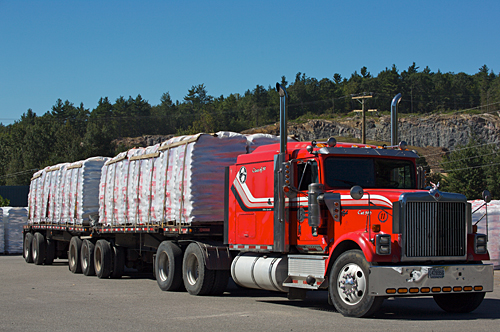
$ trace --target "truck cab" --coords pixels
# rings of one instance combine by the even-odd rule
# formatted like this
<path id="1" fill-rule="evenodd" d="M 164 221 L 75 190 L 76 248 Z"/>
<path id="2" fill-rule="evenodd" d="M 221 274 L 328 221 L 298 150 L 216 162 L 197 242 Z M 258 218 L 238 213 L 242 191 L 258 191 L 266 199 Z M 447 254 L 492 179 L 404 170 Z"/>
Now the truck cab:
<path id="1" fill-rule="evenodd" d="M 243 275 L 252 277 L 240 282 L 241 286 L 286 291 L 290 297 L 303 296 L 306 290 L 329 289 L 329 301 L 344 315 L 357 317 L 370 315 L 379 308 L 385 297 L 431 295 L 444 310 L 455 312 L 465 312 L 473 310 L 480 304 L 486 291 L 492 291 L 492 266 L 480 263 L 489 258 L 486 248 L 486 235 L 476 233 L 471 221 L 471 208 L 464 195 L 440 192 L 437 187 L 427 190 L 421 189 L 422 178 L 416 167 L 417 153 L 407 150 L 405 143 L 391 148 L 362 144 L 338 143 L 332 138 L 326 142 L 288 142 L 284 162 L 278 163 L 279 145 L 275 144 L 259 147 L 253 153 L 240 156 L 236 164 L 228 168 L 227 231 L 226 241 L 230 248 L 239 252 L 233 262 L 232 273 L 236 283 Z M 263 266 L 248 272 L 249 266 Z M 254 280 L 273 280 L 268 284 Z M 280 202 L 281 190 L 285 198 Z"/>

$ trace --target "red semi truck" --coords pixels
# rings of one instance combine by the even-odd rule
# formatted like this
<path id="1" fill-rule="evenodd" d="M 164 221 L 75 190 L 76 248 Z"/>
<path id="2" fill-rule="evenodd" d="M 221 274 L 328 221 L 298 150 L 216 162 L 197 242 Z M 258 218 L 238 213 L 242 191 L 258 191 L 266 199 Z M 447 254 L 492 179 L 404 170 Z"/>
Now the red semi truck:
<path id="1" fill-rule="evenodd" d="M 95 274 L 100 278 L 121 277 L 125 266 L 139 268 L 152 264 L 159 287 L 165 291 L 185 289 L 192 295 L 218 295 L 223 294 L 230 276 L 239 286 L 287 293 L 290 299 L 303 299 L 309 290 L 328 290 L 329 303 L 345 316 L 362 317 L 371 315 L 378 310 L 385 298 L 399 296 L 432 296 L 441 308 L 450 312 L 470 312 L 480 305 L 486 293 L 493 291 L 493 266 L 482 262 L 489 259 L 486 235 L 477 233 L 477 228 L 472 225 L 471 206 L 464 195 L 440 192 L 436 186 L 429 190 L 423 190 L 424 174 L 416 168 L 417 153 L 407 150 L 405 142 L 388 147 L 336 142 L 333 138 L 325 142 L 288 142 L 286 131 L 286 90 L 277 83 L 281 98 L 280 143 L 261 145 L 249 153 L 241 153 L 234 160 L 212 172 L 213 162 L 200 163 L 188 171 L 185 164 L 189 146 L 206 136 L 200 135 L 179 139 L 140 154 L 125 153 L 103 162 L 100 185 L 99 217 L 91 214 L 82 222 L 75 222 L 76 218 L 54 222 L 48 211 L 58 195 L 38 195 L 40 202 L 35 202 L 35 194 L 30 192 L 30 219 L 24 230 L 24 256 L 27 262 L 50 265 L 55 257 L 68 258 L 70 270 L 74 273 Z M 138 189 L 131 194 L 127 186 L 120 187 L 120 172 L 127 171 L 126 184 L 137 181 Z M 73 201 L 60 198 L 76 212 L 84 204 L 75 192 Z M 133 172 L 134 162 L 149 170 L 148 176 Z M 213 178 L 212 185 L 193 180 L 199 172 L 202 179 Z M 177 181 L 173 185 L 174 164 L 184 162 L 177 172 Z M 197 194 L 197 184 L 209 190 L 209 195 Z M 189 214 L 188 209 L 198 209 L 195 216 Z M 83 167 L 73 164 L 64 169 Z M 120 195 L 129 197 L 120 203 Z M 125 217 L 120 222 L 120 208 Z M 149 192 L 141 194 L 145 186 Z"/>

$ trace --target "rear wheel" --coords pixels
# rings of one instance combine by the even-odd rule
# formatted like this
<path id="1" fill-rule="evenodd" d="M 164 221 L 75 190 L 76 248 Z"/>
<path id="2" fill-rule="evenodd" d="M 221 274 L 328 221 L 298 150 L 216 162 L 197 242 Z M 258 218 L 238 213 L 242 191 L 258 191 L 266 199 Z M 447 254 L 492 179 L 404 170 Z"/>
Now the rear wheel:
<path id="1" fill-rule="evenodd" d="M 53 262 L 55 258 L 56 252 L 56 244 L 55 240 L 50 239 L 46 239 L 46 250 L 45 265 L 52 265 Z"/>
<path id="2" fill-rule="evenodd" d="M 86 276 L 91 276 L 95 275 L 94 260 L 94 253 L 95 245 L 90 241 L 86 239 L 82 242 L 81 251 L 81 259 L 82 273 Z"/>
<path id="3" fill-rule="evenodd" d="M 333 266 L 330 273 L 329 284 L 329 293 L 331 300 L 337 311 L 345 316 L 354 317 L 365 317 L 373 315 L 379 309 L 383 302 L 383 298 L 370 296 L 368 292 L 369 286 L 369 266 L 361 250 L 349 250 L 338 257 Z"/>
<path id="4" fill-rule="evenodd" d="M 70 241 L 68 253 L 68 257 L 69 269 L 72 273 L 80 273 L 82 272 L 80 259 L 80 255 L 81 251 L 82 241 L 79 237 L 75 236 L 73 236 Z"/>
<path id="5" fill-rule="evenodd" d="M 229 278 L 230 273 L 229 270 L 215 270 L 214 284 L 211 291 L 210 292 L 211 295 L 222 295 L 226 289 L 228 284 Z"/>
<path id="6" fill-rule="evenodd" d="M 110 244 L 107 240 L 101 239 L 97 241 L 95 246 L 94 257 L 94 262 L 95 270 L 97 277 L 101 279 L 109 277 L 111 273 L 113 260 L 112 259 L 112 253 Z"/>
<path id="7" fill-rule="evenodd" d="M 160 245 L 157 250 L 155 262 L 155 274 L 157 282 L 161 290 L 166 291 L 172 291 L 181 290 L 183 281 L 182 272 L 183 253 L 181 248 L 176 244 L 170 241 L 163 241 Z"/>
<path id="8" fill-rule="evenodd" d="M 197 243 L 191 243 L 186 249 L 183 260 L 183 279 L 186 290 L 192 295 L 206 295 L 210 293 L 214 284 L 215 272 L 214 270 L 209 270 L 205 267 L 203 252 Z"/>
<path id="9" fill-rule="evenodd" d="M 44 236 L 40 233 L 36 232 L 33 237 L 32 244 L 32 253 L 33 261 L 35 265 L 43 265 L 45 258 L 45 240 Z"/>
<path id="10" fill-rule="evenodd" d="M 122 277 L 124 272 L 125 262 L 125 248 L 120 246 L 113 246 L 113 267 L 112 272 L 110 276 L 112 278 L 118 279 Z"/>
<path id="11" fill-rule="evenodd" d="M 480 293 L 472 293 L 450 294 L 444 294 L 434 295 L 433 297 L 438 306 L 445 311 L 452 313 L 467 313 L 471 312 L 477 308 L 482 302 L 484 298 L 485 294 L 484 292 Z"/>
<path id="12" fill-rule="evenodd" d="M 28 232 L 29 233 L 26 233 L 24 237 L 23 250 L 23 255 L 27 263 L 33 263 L 32 248 L 33 236 L 34 235 Z"/>

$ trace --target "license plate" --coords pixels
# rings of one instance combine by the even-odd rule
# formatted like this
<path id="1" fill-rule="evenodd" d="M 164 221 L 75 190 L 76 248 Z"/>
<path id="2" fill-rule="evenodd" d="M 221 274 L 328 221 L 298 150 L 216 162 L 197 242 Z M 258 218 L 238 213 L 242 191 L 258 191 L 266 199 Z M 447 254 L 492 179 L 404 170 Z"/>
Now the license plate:
<path id="1" fill-rule="evenodd" d="M 444 278 L 445 274 L 445 272 L 444 268 L 440 267 L 438 268 L 431 268 L 428 270 L 428 274 L 429 278 Z"/>

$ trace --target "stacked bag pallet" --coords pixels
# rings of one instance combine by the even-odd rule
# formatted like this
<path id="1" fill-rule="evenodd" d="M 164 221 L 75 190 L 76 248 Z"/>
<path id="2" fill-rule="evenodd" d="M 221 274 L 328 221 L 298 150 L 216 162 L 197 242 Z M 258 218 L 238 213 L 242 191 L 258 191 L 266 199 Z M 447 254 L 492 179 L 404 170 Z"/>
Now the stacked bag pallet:
<path id="1" fill-rule="evenodd" d="M 2 247 L 4 248 L 4 252 L 10 254 L 18 254 L 23 252 L 23 232 L 22 234 L 23 227 L 26 223 L 28 218 L 28 209 L 25 207 L 0 207 L 2 217 L 4 245 Z"/>
<path id="2" fill-rule="evenodd" d="M 224 167 L 236 162 L 237 156 L 247 152 L 247 140 L 244 135 L 228 132 L 219 132 L 213 135 L 202 134 L 174 137 L 160 145 L 130 150 L 120 154 L 106 163 L 101 174 L 99 223 L 104 226 L 165 224 L 189 224 L 193 222 L 223 221 Z"/>
<path id="3" fill-rule="evenodd" d="M 97 217 L 99 209 L 99 201 L 98 197 L 100 176 L 102 167 L 109 158 L 98 157 L 94 157 L 85 160 L 72 163 L 66 163 L 48 167 L 35 173 L 31 182 L 28 200 L 30 208 L 29 211 L 29 223 L 40 224 L 40 223 L 55 224 L 90 225 L 90 220 L 93 216 Z"/>
<path id="4" fill-rule="evenodd" d="M 488 234 L 488 248 L 490 256 L 490 260 L 494 265 L 495 269 L 500 269 L 500 200 L 492 200 L 487 206 L 482 206 L 484 201 L 480 200 L 471 201 L 472 207 L 472 211 L 476 211 L 472 216 L 473 225 L 477 222 L 478 229 L 478 233 Z M 484 218 L 480 220 L 487 210 L 488 216 L 488 232 L 486 229 L 486 219 Z"/>

